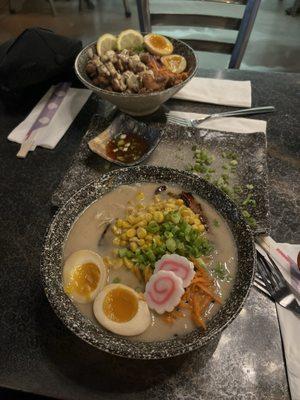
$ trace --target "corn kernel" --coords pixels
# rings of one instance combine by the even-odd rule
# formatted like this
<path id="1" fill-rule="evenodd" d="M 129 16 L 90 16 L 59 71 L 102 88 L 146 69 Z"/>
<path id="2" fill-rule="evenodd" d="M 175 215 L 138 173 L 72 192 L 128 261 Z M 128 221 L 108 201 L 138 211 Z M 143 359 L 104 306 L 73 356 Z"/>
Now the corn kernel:
<path id="1" fill-rule="evenodd" d="M 138 247 L 136 242 L 131 242 L 130 244 L 130 248 L 134 253 L 137 249 L 137 247 Z"/>
<path id="2" fill-rule="evenodd" d="M 145 220 L 143 220 L 139 222 L 135 225 L 138 227 L 143 227 L 147 226 L 147 221 Z"/>
<path id="3" fill-rule="evenodd" d="M 139 192 L 138 194 L 137 192 L 136 198 L 139 202 L 140 201 L 144 200 L 144 196 L 145 197 L 143 192 Z"/>
<path id="4" fill-rule="evenodd" d="M 113 260 L 113 267 L 117 269 L 117 268 L 121 268 L 123 265 L 123 260 L 120 258 L 115 258 L 117 259 Z"/>
<path id="5" fill-rule="evenodd" d="M 112 262 L 110 258 L 106 256 L 106 257 L 103 258 L 103 261 L 106 267 L 108 267 L 112 266 Z"/>
<path id="6" fill-rule="evenodd" d="M 151 278 L 152 274 L 152 269 L 150 267 L 146 267 L 143 272 L 144 274 L 145 282 L 146 282 Z"/>
<path id="7" fill-rule="evenodd" d="M 145 238 L 146 241 L 151 242 L 153 239 L 153 235 L 149 234 L 147 234 Z"/>
<path id="8" fill-rule="evenodd" d="M 143 239 L 139 239 L 137 243 L 138 243 L 138 245 L 142 247 L 144 244 L 145 246 L 145 240 Z"/>
<path id="9" fill-rule="evenodd" d="M 146 237 L 147 233 L 147 232 L 143 227 L 139 227 L 137 230 L 137 235 L 139 239 L 142 239 Z"/>
<path id="10" fill-rule="evenodd" d="M 144 216 L 145 220 L 148 222 L 150 222 L 152 220 L 152 216 L 148 211 Z"/>
<path id="11" fill-rule="evenodd" d="M 202 225 L 199 225 L 198 229 L 201 233 L 202 232 L 205 230 L 205 226 L 201 224 Z"/>
<path id="12" fill-rule="evenodd" d="M 153 213 L 155 210 L 154 206 L 149 206 L 148 209 L 149 213 Z"/>
<path id="13" fill-rule="evenodd" d="M 135 217 L 133 215 L 129 215 L 127 218 L 127 222 L 132 225 L 133 224 L 135 223 Z"/>
<path id="14" fill-rule="evenodd" d="M 132 226 L 126 221 L 123 221 L 122 223 L 122 227 L 128 229 Z"/>
<path id="15" fill-rule="evenodd" d="M 138 204 L 137 207 L 137 209 L 142 210 L 146 209 L 144 208 L 146 207 L 142 204 Z"/>
<path id="16" fill-rule="evenodd" d="M 134 237 L 129 239 L 129 242 L 136 242 L 137 243 L 139 239 L 137 238 L 139 237 L 135 236 Z"/>
<path id="17" fill-rule="evenodd" d="M 184 204 L 184 201 L 181 199 L 176 199 L 175 203 L 177 203 L 175 204 L 180 206 Z"/>
<path id="18" fill-rule="evenodd" d="M 112 227 L 112 232 L 116 235 L 118 236 L 119 235 L 122 233 L 121 229 L 119 228 L 115 225 Z"/>
<path id="19" fill-rule="evenodd" d="M 121 246 L 120 245 L 121 240 L 117 237 L 113 239 L 113 245 L 117 246 Z"/>
<path id="20" fill-rule="evenodd" d="M 188 217 L 190 213 L 189 212 L 187 209 L 183 209 L 181 212 L 182 217 Z"/>
<path id="21" fill-rule="evenodd" d="M 136 234 L 136 230 L 133 228 L 129 229 L 126 231 L 126 236 L 129 238 L 133 238 Z"/>
<path id="22" fill-rule="evenodd" d="M 127 268 L 131 269 L 134 265 L 132 261 L 125 257 L 123 260 L 124 260 L 124 263 Z"/>
<path id="23" fill-rule="evenodd" d="M 164 218 L 164 216 L 162 212 L 158 211 L 157 210 L 154 214 L 154 216 L 153 216 L 155 221 L 159 223 L 163 222 Z"/>
<path id="24" fill-rule="evenodd" d="M 127 236 L 126 233 L 122 233 L 120 237 L 122 239 L 120 240 L 125 240 L 126 241 L 127 240 Z"/>
<path id="25" fill-rule="evenodd" d="M 123 220 L 121 219 L 117 219 L 116 224 L 116 225 L 118 228 L 122 228 L 123 224 Z"/>
<path id="26" fill-rule="evenodd" d="M 147 248 L 148 250 L 149 246 L 148 244 L 144 244 L 142 247 L 142 249 L 146 250 Z"/>
<path id="27" fill-rule="evenodd" d="M 126 240 L 121 240 L 120 242 L 120 246 L 123 246 L 121 247 L 126 246 L 127 242 Z"/>
<path id="28" fill-rule="evenodd" d="M 154 201 L 157 203 L 161 202 L 160 196 L 159 195 L 155 195 L 154 197 Z"/>

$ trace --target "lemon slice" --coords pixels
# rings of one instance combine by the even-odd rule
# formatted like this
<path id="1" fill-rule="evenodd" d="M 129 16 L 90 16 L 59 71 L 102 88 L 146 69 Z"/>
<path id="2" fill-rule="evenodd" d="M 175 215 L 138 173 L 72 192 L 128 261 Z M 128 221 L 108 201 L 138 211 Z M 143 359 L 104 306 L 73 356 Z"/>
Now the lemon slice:
<path id="1" fill-rule="evenodd" d="M 96 49 L 97 47 L 97 52 L 99 56 L 103 55 L 109 50 L 116 50 L 117 46 L 117 39 L 114 35 L 110 34 L 105 34 L 101 36 L 100 36 L 97 42 Z"/>
<path id="2" fill-rule="evenodd" d="M 173 51 L 173 46 L 171 42 L 165 37 L 161 35 L 157 34 L 150 33 L 144 37 L 145 46 L 149 52 L 155 55 L 163 56 L 166 55 L 170 55 Z"/>
<path id="3" fill-rule="evenodd" d="M 119 34 L 117 41 L 117 46 L 118 50 L 129 49 L 133 49 L 142 45 L 144 41 L 144 39 L 140 32 L 130 29 L 123 31 Z"/>
<path id="4" fill-rule="evenodd" d="M 166 68 L 170 71 L 174 73 L 179 73 L 183 72 L 186 68 L 187 64 L 186 59 L 180 55 L 174 54 L 170 55 L 161 57 L 161 61 Z"/>

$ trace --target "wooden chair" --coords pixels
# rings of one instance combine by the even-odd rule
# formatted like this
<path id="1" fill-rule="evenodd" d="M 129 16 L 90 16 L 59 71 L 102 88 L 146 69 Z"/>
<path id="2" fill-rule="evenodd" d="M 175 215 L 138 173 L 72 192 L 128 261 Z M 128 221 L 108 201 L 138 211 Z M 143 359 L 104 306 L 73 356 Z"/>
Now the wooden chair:
<path id="1" fill-rule="evenodd" d="M 194 50 L 226 54 L 230 54 L 229 68 L 239 68 L 252 30 L 257 13 L 261 0 L 183 0 L 181 2 L 163 1 L 157 2 L 155 7 L 151 8 L 151 2 L 147 0 L 136 0 L 137 5 L 141 32 L 152 32 L 152 26 L 156 26 L 165 27 L 169 26 L 184 27 L 192 27 L 211 28 L 214 34 L 219 32 L 220 37 L 220 29 L 236 31 L 237 35 L 234 41 L 230 42 L 222 40 L 206 40 L 190 38 L 186 39 L 184 30 L 180 30 L 181 36 L 177 38 L 182 40 L 191 46 Z M 238 10 L 238 15 L 232 15 L 234 10 Z M 208 7 L 205 13 L 200 9 L 205 7 Z M 171 10 L 166 12 L 164 9 Z"/>

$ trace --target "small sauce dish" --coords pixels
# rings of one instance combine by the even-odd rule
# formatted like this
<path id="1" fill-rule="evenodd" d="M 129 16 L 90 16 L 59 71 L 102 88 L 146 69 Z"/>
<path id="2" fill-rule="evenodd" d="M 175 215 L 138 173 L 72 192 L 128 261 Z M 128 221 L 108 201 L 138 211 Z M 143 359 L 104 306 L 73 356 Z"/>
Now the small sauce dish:
<path id="1" fill-rule="evenodd" d="M 106 129 L 88 142 L 90 150 L 107 160 L 115 164 L 122 166 L 133 166 L 138 164 L 145 160 L 153 151 L 157 146 L 162 136 L 162 131 L 158 129 L 136 120 L 125 114 L 119 114 Z"/>

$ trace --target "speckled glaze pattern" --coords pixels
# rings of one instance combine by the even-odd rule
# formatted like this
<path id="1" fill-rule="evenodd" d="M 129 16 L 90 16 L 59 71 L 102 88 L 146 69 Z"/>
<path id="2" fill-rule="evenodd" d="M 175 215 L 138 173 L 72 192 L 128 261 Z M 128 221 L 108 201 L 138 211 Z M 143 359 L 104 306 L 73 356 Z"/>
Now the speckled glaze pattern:
<path id="1" fill-rule="evenodd" d="M 58 211 L 49 229 L 44 248 L 41 271 L 47 296 L 56 313 L 69 328 L 79 337 L 102 350 L 120 356 L 139 359 L 156 359 L 167 358 L 180 355 L 199 348 L 206 344 L 223 330 L 238 314 L 248 294 L 253 279 L 255 259 L 255 251 L 252 233 L 234 204 L 220 191 L 206 181 L 198 178 L 191 174 L 177 170 L 152 166 L 145 166 L 122 169 L 103 175 L 98 181 L 88 184 L 79 191 Z M 227 221 L 234 236 L 238 253 L 238 271 L 231 294 L 220 310 L 208 323 L 205 331 L 198 329 L 189 334 L 166 341 L 148 342 L 132 342 L 126 338 L 114 335 L 95 325 L 84 317 L 67 297 L 62 288 L 62 255 L 64 242 L 71 227 L 81 213 L 92 203 L 106 193 L 123 184 L 133 184 L 139 182 L 151 182 L 175 184 L 190 192 L 195 193 L 215 207 Z"/>
<path id="2" fill-rule="evenodd" d="M 93 85 L 90 79 L 86 74 L 85 69 L 88 59 L 88 50 L 91 48 L 96 55 L 96 41 L 86 46 L 78 55 L 75 61 L 75 71 L 77 76 L 85 86 L 101 97 L 101 98 L 114 104 L 121 110 L 131 115 L 139 116 L 151 114 L 157 110 L 159 106 L 170 98 L 189 82 L 195 74 L 197 69 L 197 59 L 192 48 L 183 42 L 172 38 L 168 38 L 172 43 L 174 47 L 174 53 L 179 54 L 185 57 L 187 62 L 187 71 L 189 75 L 186 80 L 179 84 L 164 90 L 156 92 L 141 94 L 135 94 L 114 92 L 105 90 Z"/>

